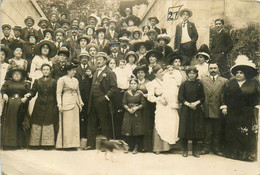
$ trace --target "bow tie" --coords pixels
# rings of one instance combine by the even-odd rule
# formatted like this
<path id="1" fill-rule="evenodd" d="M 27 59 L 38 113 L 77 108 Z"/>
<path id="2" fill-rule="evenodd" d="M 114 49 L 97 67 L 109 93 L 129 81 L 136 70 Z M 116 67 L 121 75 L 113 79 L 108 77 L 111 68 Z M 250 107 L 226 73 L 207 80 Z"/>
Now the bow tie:
<path id="1" fill-rule="evenodd" d="M 183 26 L 184 28 L 187 23 L 187 20 L 186 22 L 183 22 Z"/>

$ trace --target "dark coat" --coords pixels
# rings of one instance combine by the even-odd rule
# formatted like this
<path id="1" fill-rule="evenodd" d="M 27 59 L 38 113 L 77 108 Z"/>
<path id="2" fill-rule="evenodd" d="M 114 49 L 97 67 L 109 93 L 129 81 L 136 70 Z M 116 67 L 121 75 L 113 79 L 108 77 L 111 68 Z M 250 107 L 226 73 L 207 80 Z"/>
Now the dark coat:
<path id="1" fill-rule="evenodd" d="M 55 26 L 52 26 L 52 23 L 50 21 L 49 24 L 47 28 L 50 28 L 55 31 L 56 29 L 61 28 L 61 25 L 57 22 L 56 21 Z"/>
<path id="2" fill-rule="evenodd" d="M 58 122 L 58 111 L 56 99 L 56 90 L 57 82 L 52 78 L 48 78 L 45 82 L 43 76 L 42 78 L 36 79 L 30 92 L 32 95 L 30 98 L 34 97 L 38 91 L 38 96 L 35 102 L 34 108 L 32 114 L 32 123 L 38 125 L 48 125 L 53 124 L 55 127 Z"/>
<path id="3" fill-rule="evenodd" d="M 26 43 L 24 46 L 24 50 L 25 58 L 30 64 L 35 55 L 34 51 L 35 45 L 35 44 Z"/>
<path id="4" fill-rule="evenodd" d="M 105 39 L 106 39 L 110 41 L 114 40 L 118 40 L 118 34 L 115 30 L 114 34 L 114 37 L 112 37 L 109 31 L 110 30 L 107 30 L 105 35 Z"/>
<path id="5" fill-rule="evenodd" d="M 37 34 L 37 30 L 34 28 L 33 27 L 30 29 L 27 27 L 26 27 L 22 29 L 22 33 L 21 38 L 26 41 L 28 41 L 28 36 L 29 32 L 33 32 L 33 33 Z"/>
<path id="6" fill-rule="evenodd" d="M 157 27 L 155 26 L 153 29 L 159 34 L 157 35 L 161 34 L 161 30 Z M 150 28 L 152 29 L 151 25 Z"/>
<path id="7" fill-rule="evenodd" d="M 113 57 L 113 56 L 112 52 L 109 56 L 111 59 L 114 58 L 118 67 L 119 63 L 119 60 L 124 59 L 124 55 L 120 52 L 118 52 L 117 55 L 117 57 Z"/>
<path id="8" fill-rule="evenodd" d="M 164 47 L 160 46 L 155 49 L 163 54 L 163 58 L 162 59 L 168 58 L 167 57 L 168 55 L 174 52 L 173 51 L 173 50 L 171 46 L 167 45 L 166 44 L 164 48 L 165 48 L 164 52 L 163 53 L 163 48 Z"/>
<path id="9" fill-rule="evenodd" d="M 63 70 L 60 64 L 61 63 L 55 63 L 54 65 L 53 63 L 53 67 L 52 76 L 57 82 L 59 78 L 65 75 L 66 75 L 67 71 L 66 73 L 66 70 Z"/>
<path id="10" fill-rule="evenodd" d="M 228 35 L 223 29 L 221 32 L 214 35 L 212 39 L 211 52 L 213 54 L 218 54 L 223 52 L 224 55 L 228 54 L 232 49 L 233 47 L 233 43 L 231 39 L 230 35 Z"/>
<path id="11" fill-rule="evenodd" d="M 107 67 L 100 73 L 100 74 L 97 78 L 97 75 L 98 71 L 95 72 L 93 76 L 92 85 L 90 94 L 89 103 L 89 108 L 88 108 L 90 111 L 90 108 L 92 100 L 92 93 L 94 86 L 93 88 L 94 83 L 100 83 L 100 84 L 103 89 L 105 95 L 110 99 L 115 95 L 118 90 L 117 85 L 117 81 L 116 74 L 111 70 Z"/>
<path id="12" fill-rule="evenodd" d="M 38 37 L 38 41 L 40 41 L 44 39 L 44 35 L 41 31 L 40 28 L 37 32 Z"/>
<path id="13" fill-rule="evenodd" d="M 9 39 L 3 38 L 1 40 L 1 44 L 7 45 L 9 47 L 11 43 L 13 40 L 13 38 L 11 37 L 7 38 Z"/>
<path id="14" fill-rule="evenodd" d="M 188 21 L 187 24 L 188 29 L 188 33 L 191 39 L 191 41 L 195 43 L 195 46 L 198 39 L 198 35 L 197 30 L 194 23 Z M 175 49 L 179 50 L 181 42 L 182 32 L 182 23 L 181 23 L 176 26 L 175 40 L 174 43 L 174 49 Z"/>

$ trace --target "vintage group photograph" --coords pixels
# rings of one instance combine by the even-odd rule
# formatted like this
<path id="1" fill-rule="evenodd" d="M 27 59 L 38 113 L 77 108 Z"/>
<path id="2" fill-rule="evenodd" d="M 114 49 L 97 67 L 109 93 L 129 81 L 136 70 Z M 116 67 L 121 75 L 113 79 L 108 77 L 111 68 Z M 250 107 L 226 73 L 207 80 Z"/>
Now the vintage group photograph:
<path id="1" fill-rule="evenodd" d="M 0 151 L 0 174 L 7 175 L 167 175 L 260 175 L 259 133 L 260 103 L 260 0 L 1 0 L 1 8 L 0 121 L 1 134 Z"/>

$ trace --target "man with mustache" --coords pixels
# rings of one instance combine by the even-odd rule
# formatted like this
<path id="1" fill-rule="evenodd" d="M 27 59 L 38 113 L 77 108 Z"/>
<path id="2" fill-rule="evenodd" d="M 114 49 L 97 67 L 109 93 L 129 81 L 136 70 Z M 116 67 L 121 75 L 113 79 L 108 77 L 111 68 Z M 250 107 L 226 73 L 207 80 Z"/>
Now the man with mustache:
<path id="1" fill-rule="evenodd" d="M 24 22 L 26 26 L 26 28 L 25 26 L 22 30 L 22 34 L 21 37 L 23 40 L 27 40 L 29 32 L 32 33 L 37 33 L 37 30 L 33 27 L 35 23 L 35 21 L 33 17 L 32 16 L 28 16 L 24 21 Z"/>
<path id="2" fill-rule="evenodd" d="M 44 32 L 45 28 L 46 30 L 49 23 L 48 19 L 43 17 L 42 16 L 39 20 L 38 25 L 40 28 L 37 32 L 38 37 L 38 41 L 42 41 L 40 40 L 44 39 L 44 35 L 43 30 Z"/>
<path id="3" fill-rule="evenodd" d="M 204 76 L 201 81 L 202 81 L 204 89 L 205 97 L 205 101 L 203 105 L 205 117 L 205 124 L 206 134 L 202 145 L 203 147 L 201 153 L 200 151 L 200 155 L 207 154 L 211 151 L 215 154 L 223 157 L 223 153 L 221 151 L 221 143 L 220 145 L 222 135 L 223 125 L 223 120 L 221 116 L 220 109 L 224 108 L 223 101 L 223 90 L 226 86 L 228 81 L 227 79 L 220 76 L 219 73 L 219 68 L 217 63 L 213 61 L 210 61 L 208 67 L 209 75 Z"/>

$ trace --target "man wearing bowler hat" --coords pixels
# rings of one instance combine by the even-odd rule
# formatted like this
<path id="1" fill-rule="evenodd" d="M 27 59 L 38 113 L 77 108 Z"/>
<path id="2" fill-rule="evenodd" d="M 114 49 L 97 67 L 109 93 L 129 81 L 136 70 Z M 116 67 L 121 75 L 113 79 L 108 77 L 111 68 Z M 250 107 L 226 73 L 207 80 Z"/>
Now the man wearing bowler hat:
<path id="1" fill-rule="evenodd" d="M 26 28 L 25 26 L 22 30 L 22 34 L 21 37 L 23 40 L 27 40 L 29 31 L 30 33 L 34 33 L 37 34 L 37 30 L 33 27 L 35 23 L 35 21 L 33 17 L 32 16 L 28 16 L 24 21 L 24 22 L 26 26 Z"/>
<path id="2" fill-rule="evenodd" d="M 106 63 L 109 58 L 105 52 L 99 52 L 96 56 L 98 68 L 94 74 L 92 84 L 89 101 L 88 108 L 89 117 L 88 120 L 88 133 L 87 131 L 88 138 L 88 145 L 87 149 L 95 149 L 96 138 L 99 128 L 100 130 L 100 134 L 104 136 L 108 139 L 111 137 L 111 129 L 112 125 L 111 120 L 111 115 L 110 115 L 112 111 L 111 104 L 112 99 L 117 91 L 118 91 L 117 86 L 117 81 L 116 74 L 107 67 Z"/>
<path id="3" fill-rule="evenodd" d="M 11 36 L 11 26 L 8 24 L 3 24 L 2 27 L 2 31 L 4 35 L 4 36 L 1 40 L 1 44 L 5 44 L 3 45 L 9 46 L 13 39 Z"/>
<path id="4" fill-rule="evenodd" d="M 192 58 L 196 53 L 197 52 L 196 43 L 198 39 L 198 35 L 197 30 L 194 23 L 190 22 L 189 19 L 192 15 L 192 11 L 186 8 L 180 11 L 178 15 L 182 18 L 183 22 L 182 22 L 176 26 L 175 40 L 174 45 L 174 49 L 182 55 L 185 56 L 186 60 L 183 60 L 182 64 L 185 65 L 189 65 Z"/>

